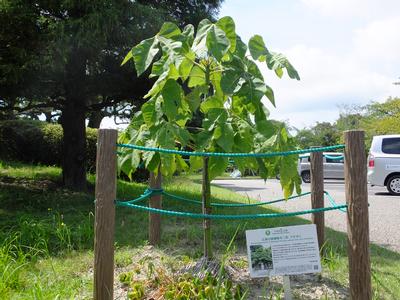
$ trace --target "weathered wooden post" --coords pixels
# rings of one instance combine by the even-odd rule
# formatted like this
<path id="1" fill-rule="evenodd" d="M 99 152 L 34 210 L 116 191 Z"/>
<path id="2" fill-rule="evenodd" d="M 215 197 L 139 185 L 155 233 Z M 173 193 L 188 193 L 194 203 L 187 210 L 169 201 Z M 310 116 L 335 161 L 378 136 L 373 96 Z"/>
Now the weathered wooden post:
<path id="1" fill-rule="evenodd" d="M 99 129 L 98 134 L 96 171 L 95 204 L 95 218 L 94 265 L 94 300 L 113 300 L 114 259 L 114 236 L 115 214 L 114 200 L 116 199 L 116 154 L 117 130 L 111 129 Z"/>
<path id="2" fill-rule="evenodd" d="M 348 245 L 349 274 L 350 294 L 351 299 L 369 300 L 372 296 L 371 289 L 371 272 L 369 246 L 369 224 L 368 201 L 367 178 L 367 165 L 364 142 L 364 131 L 356 130 L 344 131 L 345 151 L 345 190 L 347 206 L 347 223 Z"/>
<path id="3" fill-rule="evenodd" d="M 318 208 L 324 208 L 324 187 L 323 164 L 323 152 L 312 152 L 310 155 L 310 164 L 311 186 L 311 204 L 313 209 Z M 316 225 L 319 247 L 321 249 L 324 243 L 324 212 L 319 212 L 317 213 L 313 213 L 311 217 L 312 223 Z"/>
<path id="4" fill-rule="evenodd" d="M 161 238 L 161 215 L 156 213 L 149 212 L 149 241 L 150 245 L 159 245 Z M 161 171 L 159 166 L 157 174 L 150 172 L 149 185 L 151 189 L 156 189 L 160 190 L 162 187 L 162 176 Z M 151 196 L 149 200 L 149 207 L 153 208 L 162 209 L 162 194 L 156 194 Z"/>
<path id="5" fill-rule="evenodd" d="M 202 183 L 202 210 L 203 214 L 211 214 L 211 202 L 210 195 L 211 197 L 210 186 L 208 167 L 209 157 L 204 157 L 203 160 Z M 207 260 L 212 258 L 212 248 L 211 223 L 211 219 L 203 219 L 204 241 L 204 256 Z"/>

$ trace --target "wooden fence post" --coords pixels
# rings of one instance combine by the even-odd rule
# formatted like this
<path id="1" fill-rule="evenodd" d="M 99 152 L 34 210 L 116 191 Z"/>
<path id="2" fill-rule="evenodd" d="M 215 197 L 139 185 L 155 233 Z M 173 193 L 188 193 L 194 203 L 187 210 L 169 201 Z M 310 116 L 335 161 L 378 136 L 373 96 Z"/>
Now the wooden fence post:
<path id="1" fill-rule="evenodd" d="M 95 215 L 94 268 L 94 300 L 109 300 L 113 299 L 114 261 L 114 238 L 115 210 L 114 201 L 116 198 L 116 154 L 117 130 L 109 129 L 100 129 L 98 132 L 97 155 L 96 162 Z"/>
<path id="2" fill-rule="evenodd" d="M 149 212 L 149 241 L 150 245 L 159 245 L 161 238 L 161 215 L 156 213 Z M 149 181 L 149 185 L 151 189 L 162 189 L 162 179 L 161 168 L 159 167 L 157 175 L 151 171 Z M 149 202 L 149 207 L 153 208 L 162 209 L 162 194 L 157 194 L 150 197 Z"/>
<path id="3" fill-rule="evenodd" d="M 208 169 L 209 157 L 204 157 L 203 160 L 202 183 L 202 210 L 203 214 L 211 214 L 212 209 L 211 206 L 211 201 L 210 197 L 211 197 L 210 187 L 209 174 Z M 211 223 L 210 219 L 203 219 L 204 242 L 204 257 L 207 259 L 211 259 L 213 255 L 212 252 L 212 246 Z"/>
<path id="4" fill-rule="evenodd" d="M 364 131 L 356 130 L 344 131 L 345 151 L 345 189 L 347 206 L 347 223 L 348 245 L 349 274 L 350 294 L 351 299 L 369 300 L 372 296 L 371 289 L 371 272 L 369 246 L 369 225 L 368 202 L 367 177 L 367 165 L 364 141 Z"/>
<path id="5" fill-rule="evenodd" d="M 318 208 L 324 208 L 324 187 L 323 164 L 323 152 L 312 152 L 310 155 L 310 164 L 311 186 L 311 204 L 313 209 Z M 311 217 L 312 223 L 316 225 L 319 247 L 321 249 L 324 243 L 324 212 L 319 212 L 317 213 L 313 213 Z"/>

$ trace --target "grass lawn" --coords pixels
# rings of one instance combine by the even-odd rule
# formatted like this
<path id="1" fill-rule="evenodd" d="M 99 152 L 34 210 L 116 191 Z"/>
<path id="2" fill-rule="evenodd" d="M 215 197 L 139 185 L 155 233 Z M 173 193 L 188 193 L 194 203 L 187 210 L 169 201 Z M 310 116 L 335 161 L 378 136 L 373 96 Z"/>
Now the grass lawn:
<path id="1" fill-rule="evenodd" d="M 91 298 L 92 288 L 93 240 L 93 215 L 94 203 L 93 190 L 94 176 L 90 174 L 89 179 L 92 185 L 89 193 L 77 193 L 60 188 L 60 169 L 53 167 L 34 166 L 12 163 L 0 162 L 0 299 L 50 299 Z M 179 260 L 196 260 L 202 256 L 202 220 L 185 219 L 174 217 L 163 217 L 162 245 L 159 250 Z M 132 263 L 130 255 L 147 244 L 147 213 L 118 206 L 116 217 L 115 242 L 117 268 Z M 371 245 L 374 299 L 400 299 L 400 254 L 375 245 Z M 244 254 L 245 244 L 244 230 L 309 223 L 305 219 L 293 218 L 260 219 L 244 221 L 233 221 L 217 220 L 212 222 L 213 246 L 216 253 L 222 254 L 240 224 L 240 229 L 234 241 L 235 252 Z M 323 276 L 340 286 L 346 287 L 348 274 L 346 249 L 347 245 L 345 234 L 327 229 L 327 240 L 323 262 Z M 179 177 L 165 182 L 164 187 L 168 192 L 194 199 L 200 199 L 201 186 L 196 177 L 188 178 Z M 134 199 L 146 189 L 146 184 L 130 183 L 118 181 L 118 199 Z M 249 199 L 222 188 L 212 186 L 212 196 L 214 201 L 227 202 L 247 202 Z M 261 213 L 274 212 L 270 207 L 251 207 L 249 208 L 217 208 L 212 211 L 221 214 Z M 162 207 L 167 209 L 185 211 L 201 212 L 201 206 L 165 199 Z"/>

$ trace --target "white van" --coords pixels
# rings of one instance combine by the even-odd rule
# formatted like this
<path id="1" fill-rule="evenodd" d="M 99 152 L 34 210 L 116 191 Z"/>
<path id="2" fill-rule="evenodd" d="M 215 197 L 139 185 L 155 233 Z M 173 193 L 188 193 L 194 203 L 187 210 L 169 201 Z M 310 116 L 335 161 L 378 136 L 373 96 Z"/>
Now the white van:
<path id="1" fill-rule="evenodd" d="M 373 186 L 386 186 L 389 192 L 394 195 L 400 195 L 400 135 L 382 135 L 380 136 L 374 136 L 371 145 L 368 158 L 368 182 Z"/>

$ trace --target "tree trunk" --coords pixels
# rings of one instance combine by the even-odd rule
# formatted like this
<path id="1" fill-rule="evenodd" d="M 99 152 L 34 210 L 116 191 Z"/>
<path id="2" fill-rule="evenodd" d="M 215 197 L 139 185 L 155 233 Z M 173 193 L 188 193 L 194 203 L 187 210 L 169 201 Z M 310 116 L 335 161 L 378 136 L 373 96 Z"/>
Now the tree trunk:
<path id="1" fill-rule="evenodd" d="M 61 111 L 61 124 L 63 128 L 63 155 L 62 164 L 63 180 L 64 186 L 75 190 L 82 191 L 86 190 L 86 168 L 85 163 L 86 157 L 86 125 L 85 127 L 87 97 L 86 92 L 86 56 L 82 50 L 77 47 L 71 51 L 68 63 L 66 65 L 66 80 L 64 84 L 65 92 L 65 103 Z"/>
<path id="2" fill-rule="evenodd" d="M 211 214 L 212 210 L 211 203 L 211 196 L 210 185 L 209 174 L 208 169 L 209 157 L 204 157 L 203 160 L 202 188 L 202 210 L 203 214 Z M 204 257 L 208 260 L 212 259 L 213 254 L 212 253 L 212 246 L 211 223 L 211 219 L 204 219 L 203 222 L 204 247 Z"/>
<path id="3" fill-rule="evenodd" d="M 104 117 L 104 113 L 101 111 L 94 111 L 89 114 L 89 118 L 88 127 L 93 128 L 99 129 L 101 122 Z"/>
<path id="4" fill-rule="evenodd" d="M 86 166 L 85 162 L 86 158 L 86 139 L 85 116 L 85 112 L 83 109 L 77 108 L 71 102 L 62 110 L 61 123 L 63 130 L 63 147 L 62 166 L 63 182 L 64 186 L 75 190 L 84 191 L 86 188 Z"/>

